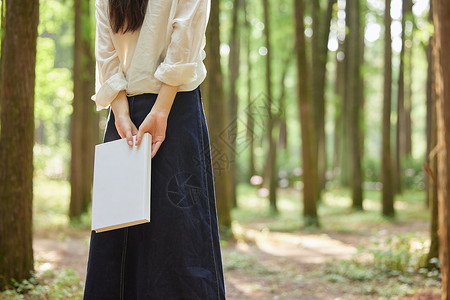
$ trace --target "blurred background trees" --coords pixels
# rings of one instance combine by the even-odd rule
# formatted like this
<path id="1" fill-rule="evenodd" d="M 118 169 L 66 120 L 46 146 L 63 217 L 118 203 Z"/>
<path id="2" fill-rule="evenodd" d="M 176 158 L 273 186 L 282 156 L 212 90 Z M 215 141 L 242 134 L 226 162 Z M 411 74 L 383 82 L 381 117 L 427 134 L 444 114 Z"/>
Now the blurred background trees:
<path id="1" fill-rule="evenodd" d="M 326 200 L 324 194 L 349 190 L 350 196 L 349 208 L 360 211 L 374 208 L 365 205 L 366 193 L 379 193 L 379 214 L 392 217 L 402 213 L 395 201 L 405 192 L 414 191 L 423 196 L 424 209 L 430 209 L 431 241 L 429 260 L 437 256 L 438 203 L 445 206 L 449 195 L 438 191 L 437 183 L 446 172 L 441 169 L 446 158 L 441 150 L 444 144 L 443 127 L 447 119 L 445 57 L 445 25 L 447 5 L 441 0 L 432 15 L 430 0 L 279 0 L 213 0 L 207 34 L 206 61 L 208 76 L 202 85 L 203 100 L 209 128 L 219 221 L 222 233 L 232 234 L 233 207 L 238 207 L 240 190 L 252 188 L 260 204 L 276 218 L 284 209 L 284 192 L 295 195 L 303 213 L 298 216 L 299 224 L 316 227 L 328 221 L 321 218 L 320 208 Z M 67 218 L 76 223 L 89 217 L 92 178 L 93 146 L 101 141 L 106 122 L 106 110 L 97 114 L 90 98 L 94 91 L 95 63 L 93 52 L 95 24 L 93 0 L 47 0 L 40 3 L 37 48 L 30 44 L 31 49 L 17 48 L 14 52 L 37 50 L 34 107 L 34 134 L 30 126 L 23 128 L 30 137 L 20 134 L 20 141 L 29 140 L 34 135 L 33 155 L 34 179 L 43 178 L 72 185 L 71 201 L 67 208 Z M 30 158 L 25 155 L 14 157 L 11 153 L 22 153 L 6 150 L 18 141 L 8 135 L 25 123 L 18 124 L 8 121 L 12 116 L 8 93 L 15 92 L 24 99 L 31 99 L 32 89 L 12 87 L 29 79 L 23 69 L 19 79 L 12 80 L 10 70 L 20 63 L 8 57 L 8 18 L 16 17 L 18 7 L 8 9 L 11 2 L 2 2 L 2 61 L 2 70 L 7 63 L 9 70 L 2 73 L 0 145 L 0 201 L 1 227 L 12 205 L 25 204 L 16 217 L 20 218 L 31 202 L 30 190 L 19 198 L 7 193 L 6 188 L 15 177 L 6 171 L 12 162 L 19 169 L 30 172 Z M 6 257 L 4 232 L 0 230 L 0 262 Z M 21 113 L 14 121 L 18 123 L 33 106 L 19 107 Z M 433 38 L 433 21 L 435 32 L 441 32 L 438 39 Z M 36 1 L 19 0 L 29 6 Z M 445 226 L 443 214 L 438 224 Z M 446 243 L 440 249 L 449 249 Z"/>

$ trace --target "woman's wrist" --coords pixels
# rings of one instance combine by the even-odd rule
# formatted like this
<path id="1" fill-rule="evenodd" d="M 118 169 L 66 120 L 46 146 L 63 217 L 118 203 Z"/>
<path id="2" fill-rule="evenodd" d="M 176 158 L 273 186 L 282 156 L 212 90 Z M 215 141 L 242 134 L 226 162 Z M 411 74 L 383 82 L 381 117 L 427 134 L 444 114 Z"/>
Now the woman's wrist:
<path id="1" fill-rule="evenodd" d="M 127 116 L 129 117 L 129 108 L 126 94 L 127 93 L 123 90 L 118 93 L 118 94 L 114 100 L 112 101 L 110 105 L 115 117 L 117 118 Z"/>
<path id="2" fill-rule="evenodd" d="M 169 114 L 174 101 L 174 100 L 179 88 L 179 86 L 173 86 L 162 83 L 155 103 L 152 109 L 152 112 L 158 114 L 163 114 L 167 115 Z"/>

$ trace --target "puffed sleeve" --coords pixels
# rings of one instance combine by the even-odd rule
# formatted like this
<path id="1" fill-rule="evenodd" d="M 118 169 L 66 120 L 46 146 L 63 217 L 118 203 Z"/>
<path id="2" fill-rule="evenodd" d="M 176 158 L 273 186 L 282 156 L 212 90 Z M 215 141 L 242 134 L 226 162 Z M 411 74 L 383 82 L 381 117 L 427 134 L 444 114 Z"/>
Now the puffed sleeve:
<path id="1" fill-rule="evenodd" d="M 205 56 L 203 49 L 205 45 L 205 33 L 210 11 L 210 0 L 179 0 L 176 9 L 172 24 L 173 32 L 172 30 L 171 38 L 164 61 L 157 68 L 154 75 L 157 79 L 169 85 L 178 86 L 194 82 L 197 78 L 196 69 L 197 71 L 197 64 L 203 60 Z"/>
<path id="2" fill-rule="evenodd" d="M 96 0 L 95 4 L 96 8 L 95 14 L 96 18 L 96 33 L 95 46 L 96 68 L 96 94 L 90 98 L 96 102 L 97 110 L 106 109 L 116 97 L 121 90 L 126 90 L 128 83 L 121 68 L 120 61 L 111 37 L 112 35 L 112 31 L 109 25 L 109 20 L 107 10 L 107 1 Z"/>

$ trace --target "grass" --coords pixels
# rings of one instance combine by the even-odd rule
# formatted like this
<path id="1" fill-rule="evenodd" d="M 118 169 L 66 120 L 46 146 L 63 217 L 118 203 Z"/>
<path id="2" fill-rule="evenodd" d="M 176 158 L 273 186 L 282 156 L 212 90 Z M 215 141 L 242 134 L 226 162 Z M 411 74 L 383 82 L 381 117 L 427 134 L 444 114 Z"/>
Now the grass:
<path id="1" fill-rule="evenodd" d="M 0 294 L 0 299 L 10 300 L 23 299 L 37 300 L 44 299 L 81 299 L 83 295 L 83 285 L 76 271 L 69 269 L 64 269 L 62 270 L 48 270 L 40 274 L 37 274 L 28 280 L 14 283 L 15 290 L 8 290 Z"/>
<path id="2" fill-rule="evenodd" d="M 351 208 L 351 199 L 349 190 L 336 188 L 325 192 L 322 197 L 322 201 L 319 205 L 318 212 L 322 230 L 328 230 L 344 232 L 361 232 L 373 225 L 396 223 L 404 223 L 416 220 L 429 220 L 429 213 L 425 206 L 425 191 L 415 190 L 406 191 L 401 195 L 396 197 L 395 206 L 398 215 L 393 219 L 387 219 L 381 215 L 381 191 L 368 190 L 364 191 L 364 211 L 356 211 Z M 290 189 L 279 189 L 278 194 L 278 206 L 279 212 L 275 215 L 270 211 L 267 198 L 258 196 L 257 188 L 249 185 L 239 185 L 238 190 L 238 204 L 239 208 L 232 211 L 233 219 L 243 224 L 258 223 L 264 223 L 267 228 L 272 231 L 295 232 L 301 229 L 303 225 L 302 206 L 302 196 L 301 191 Z"/>

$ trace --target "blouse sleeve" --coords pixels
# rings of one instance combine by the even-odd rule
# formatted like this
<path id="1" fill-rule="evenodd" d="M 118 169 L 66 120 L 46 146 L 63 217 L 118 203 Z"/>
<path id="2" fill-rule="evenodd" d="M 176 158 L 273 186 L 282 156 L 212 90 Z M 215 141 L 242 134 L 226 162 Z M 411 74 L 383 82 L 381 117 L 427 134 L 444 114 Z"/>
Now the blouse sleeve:
<path id="1" fill-rule="evenodd" d="M 164 61 L 157 68 L 154 75 L 157 79 L 169 85 L 178 86 L 193 83 L 197 78 L 196 70 L 198 62 L 204 59 L 205 34 L 210 12 L 210 0 L 179 0 L 172 23 L 173 32 L 172 30 L 171 38 Z"/>
<path id="2" fill-rule="evenodd" d="M 95 3 L 96 9 L 95 14 L 97 23 L 96 24 L 95 56 L 96 58 L 96 94 L 91 97 L 96 103 L 97 110 L 106 109 L 116 97 L 121 90 L 126 90 L 128 83 L 121 68 L 120 61 L 111 37 L 112 33 L 111 29 L 109 25 L 109 20 L 107 12 L 107 2 L 97 0 Z"/>

